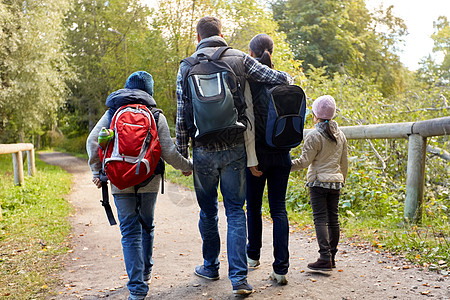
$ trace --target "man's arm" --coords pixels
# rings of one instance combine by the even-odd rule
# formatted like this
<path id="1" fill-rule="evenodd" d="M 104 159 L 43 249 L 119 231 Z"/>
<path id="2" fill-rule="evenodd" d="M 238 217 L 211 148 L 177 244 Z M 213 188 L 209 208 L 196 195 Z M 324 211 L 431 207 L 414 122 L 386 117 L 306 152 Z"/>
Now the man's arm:
<path id="1" fill-rule="evenodd" d="M 182 96 L 183 92 L 182 87 L 182 79 L 181 68 L 180 68 L 177 75 L 177 87 L 176 91 L 177 97 L 177 108 L 176 131 L 176 142 L 178 150 L 184 157 L 189 158 L 189 153 L 188 149 L 189 145 L 189 136 L 184 117 L 184 102 Z"/>
<path id="2" fill-rule="evenodd" d="M 250 78 L 256 81 L 271 84 L 293 84 L 293 79 L 288 73 L 272 69 L 260 63 L 256 60 L 250 56 L 244 53 L 244 63 L 246 75 Z"/>

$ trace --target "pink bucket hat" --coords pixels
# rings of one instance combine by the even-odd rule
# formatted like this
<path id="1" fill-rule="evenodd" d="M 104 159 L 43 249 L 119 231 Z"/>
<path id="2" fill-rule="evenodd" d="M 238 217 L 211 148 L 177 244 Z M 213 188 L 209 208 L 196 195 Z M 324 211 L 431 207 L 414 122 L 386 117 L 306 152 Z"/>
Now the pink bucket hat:
<path id="1" fill-rule="evenodd" d="M 335 101 L 333 97 L 329 95 L 319 96 L 313 103 L 312 106 L 312 111 L 316 117 L 325 120 L 331 120 L 334 116 L 336 108 L 336 106 Z"/>

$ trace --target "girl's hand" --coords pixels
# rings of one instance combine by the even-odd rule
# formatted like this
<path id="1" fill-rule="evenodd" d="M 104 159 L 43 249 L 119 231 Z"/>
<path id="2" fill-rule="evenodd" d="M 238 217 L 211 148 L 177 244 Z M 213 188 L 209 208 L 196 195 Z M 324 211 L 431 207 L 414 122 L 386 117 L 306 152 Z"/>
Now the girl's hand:
<path id="1" fill-rule="evenodd" d="M 252 175 L 256 177 L 259 177 L 264 173 L 258 170 L 258 166 L 251 166 L 253 167 L 249 167 L 250 172 L 251 170 Z"/>

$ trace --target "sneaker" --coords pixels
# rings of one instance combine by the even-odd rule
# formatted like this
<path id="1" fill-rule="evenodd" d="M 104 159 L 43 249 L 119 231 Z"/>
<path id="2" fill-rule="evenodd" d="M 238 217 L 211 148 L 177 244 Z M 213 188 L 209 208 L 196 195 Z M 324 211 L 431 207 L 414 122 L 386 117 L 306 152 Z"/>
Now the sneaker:
<path id="1" fill-rule="evenodd" d="M 258 260 L 254 260 L 250 258 L 247 255 L 247 263 L 249 267 L 254 268 L 258 268 L 260 265 L 260 261 Z"/>
<path id="2" fill-rule="evenodd" d="M 215 271 L 211 271 L 207 269 L 202 265 L 195 267 L 195 271 L 194 272 L 197 276 L 210 280 L 218 280 L 219 278 L 219 274 L 217 270 Z"/>
<path id="3" fill-rule="evenodd" d="M 277 274 L 274 272 L 272 272 L 271 276 L 270 274 L 270 279 L 273 280 L 277 281 L 278 284 L 282 285 L 286 285 L 288 283 L 287 276 L 285 275 L 281 275 Z"/>
<path id="4" fill-rule="evenodd" d="M 332 271 L 332 265 L 331 260 L 324 260 L 318 259 L 317 261 L 313 263 L 309 263 L 307 266 L 309 269 L 317 271 Z"/>
<path id="5" fill-rule="evenodd" d="M 147 282 L 145 283 L 150 284 L 152 279 L 151 273 L 147 273 L 149 274 L 144 274 L 143 278 L 144 282 Z"/>
<path id="6" fill-rule="evenodd" d="M 245 295 L 251 294 L 254 291 L 252 287 L 248 282 L 245 282 L 236 286 L 233 286 L 233 292 L 234 294 Z"/>

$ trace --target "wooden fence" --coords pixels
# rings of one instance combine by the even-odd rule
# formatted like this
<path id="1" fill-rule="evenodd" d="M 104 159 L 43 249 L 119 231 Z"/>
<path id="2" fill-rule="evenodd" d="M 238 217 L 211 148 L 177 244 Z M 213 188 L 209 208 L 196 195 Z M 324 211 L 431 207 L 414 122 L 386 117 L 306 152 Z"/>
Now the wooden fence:
<path id="1" fill-rule="evenodd" d="M 421 220 L 425 178 L 425 166 L 427 143 L 427 137 L 435 136 L 450 135 L 450 117 L 442 117 L 444 118 L 431 119 L 426 121 L 370 125 L 352 126 L 340 127 L 348 140 L 355 139 L 396 139 L 409 138 L 407 167 L 406 182 L 406 197 L 405 202 L 404 217 L 406 221 L 416 223 Z M 305 130 L 304 134 L 306 134 L 311 130 Z"/>
<path id="2" fill-rule="evenodd" d="M 7 154 L 11 153 L 13 161 L 14 177 L 15 185 L 23 185 L 24 181 L 23 166 L 23 159 L 22 152 L 25 151 L 27 155 L 27 159 L 28 173 L 30 176 L 34 176 L 36 172 L 35 163 L 35 157 L 34 148 L 33 144 L 27 143 L 20 143 L 18 144 L 0 144 L 0 154 Z M 2 218 L 2 211 L 0 205 L 0 221 Z"/>
<path id="3" fill-rule="evenodd" d="M 22 152 L 26 151 L 27 157 L 28 174 L 31 176 L 34 176 L 36 171 L 35 166 L 35 157 L 34 148 L 33 144 L 29 143 L 20 143 L 16 144 L 0 144 L 0 154 L 7 154 L 12 153 L 13 162 L 14 176 L 15 185 L 23 185 L 24 181 L 23 162 L 23 157 Z"/>

